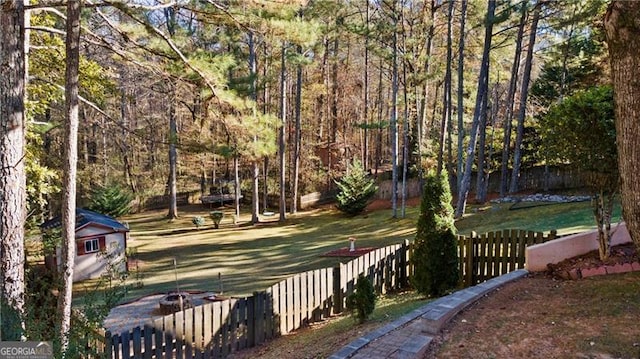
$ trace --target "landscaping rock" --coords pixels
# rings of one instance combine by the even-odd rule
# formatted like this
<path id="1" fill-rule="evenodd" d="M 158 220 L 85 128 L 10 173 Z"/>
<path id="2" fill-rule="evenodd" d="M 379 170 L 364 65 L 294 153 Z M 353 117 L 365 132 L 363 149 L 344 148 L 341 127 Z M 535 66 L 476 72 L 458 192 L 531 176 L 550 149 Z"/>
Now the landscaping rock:
<path id="1" fill-rule="evenodd" d="M 570 271 L 569 270 L 569 275 L 570 279 L 575 280 L 582 278 L 582 275 L 580 270 L 575 268 Z"/>
<path id="2" fill-rule="evenodd" d="M 532 194 L 534 195 L 516 196 L 509 196 L 492 200 L 491 203 L 504 203 L 527 202 L 550 202 L 559 203 L 580 202 L 584 201 L 591 200 L 591 196 L 569 196 L 561 195 L 539 194 Z"/>

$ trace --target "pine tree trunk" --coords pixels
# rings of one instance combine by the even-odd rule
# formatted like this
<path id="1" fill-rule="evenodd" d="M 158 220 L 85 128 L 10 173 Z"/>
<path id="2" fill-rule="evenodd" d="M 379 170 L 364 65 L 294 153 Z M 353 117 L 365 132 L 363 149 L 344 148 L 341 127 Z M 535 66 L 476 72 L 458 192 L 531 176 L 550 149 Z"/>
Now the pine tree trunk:
<path id="1" fill-rule="evenodd" d="M 269 157 L 265 156 L 263 160 L 263 212 L 266 212 L 268 209 L 268 193 L 269 189 L 268 185 L 269 169 Z M 269 73 L 268 70 L 270 67 L 269 58 L 270 58 L 266 40 L 264 43 L 263 50 L 264 63 L 263 68 L 263 78 L 267 78 Z M 263 86 L 263 114 L 269 113 L 269 104 L 271 100 L 269 86 Z"/>
<path id="2" fill-rule="evenodd" d="M 376 137 L 375 161 L 375 165 L 374 172 L 376 177 L 378 174 L 379 167 L 381 163 L 382 149 L 382 132 L 383 110 L 383 59 L 384 58 L 380 57 L 380 68 L 378 80 L 378 89 L 377 100 L 378 112 L 377 121 L 378 123 Z"/>
<path id="3" fill-rule="evenodd" d="M 364 169 L 366 170 L 370 169 L 369 140 L 369 25 L 370 21 L 369 8 L 369 2 L 365 1 L 366 11 L 366 23 L 364 51 L 364 87 L 363 91 L 364 97 L 362 114 L 363 132 L 363 140 L 362 161 Z"/>
<path id="4" fill-rule="evenodd" d="M 403 118 L 403 136 L 402 159 L 402 182 L 401 191 L 402 195 L 401 202 L 401 213 L 400 218 L 405 218 L 406 210 L 407 188 L 408 159 L 409 157 L 409 119 L 408 110 L 409 106 L 408 97 L 408 85 L 406 72 L 406 61 L 402 61 L 403 91 L 403 105 L 404 109 Z M 406 45 L 406 33 L 403 29 L 402 37 L 402 43 Z M 404 23 L 404 9 L 401 12 L 401 23 Z M 412 37 L 410 33 L 408 37 Z"/>
<path id="5" fill-rule="evenodd" d="M 296 80 L 296 93 L 295 116 L 294 152 L 293 167 L 294 171 L 293 176 L 293 184 L 291 204 L 291 213 L 294 214 L 297 212 L 298 201 L 299 179 L 300 162 L 301 140 L 301 117 L 302 95 L 302 67 L 299 63 L 297 67 Z M 298 54 L 302 56 L 302 50 L 301 46 L 298 46 Z"/>
<path id="6" fill-rule="evenodd" d="M 240 208 L 241 186 L 241 182 L 239 172 L 239 159 L 237 154 L 233 156 L 234 179 L 234 191 L 235 195 L 234 199 L 235 207 L 235 219 L 234 223 L 239 220 L 240 214 Z"/>
<path id="7" fill-rule="evenodd" d="M 517 132 L 516 137 L 516 142 L 514 148 L 513 167 L 511 175 L 511 180 L 509 188 L 509 193 L 514 193 L 518 191 L 518 181 L 520 173 L 522 150 L 522 146 L 524 131 L 524 125 L 531 72 L 533 56 L 533 53 L 535 45 L 538 23 L 540 16 L 541 7 L 543 3 L 539 2 L 535 7 L 531 26 L 530 30 L 527 54 L 525 61 L 525 66 L 523 74 L 522 85 L 520 95 Z"/>
<path id="8" fill-rule="evenodd" d="M 338 61 L 338 57 L 339 41 L 337 37 L 334 41 L 332 52 L 332 71 L 331 75 L 332 79 L 331 96 L 331 101 L 330 110 L 332 123 L 331 134 L 331 139 L 330 143 L 337 143 L 338 123 Z"/>
<path id="9" fill-rule="evenodd" d="M 177 123 L 175 107 L 175 85 L 172 81 L 170 90 L 169 107 L 169 172 L 168 184 L 169 206 L 167 217 L 169 219 L 173 219 L 178 218 L 177 201 L 177 150 L 176 146 L 177 138 Z"/>
<path id="10" fill-rule="evenodd" d="M 487 95 L 487 91 L 489 67 L 489 58 L 491 46 L 494 16 L 496 5 L 495 0 L 488 0 L 488 4 L 487 13 L 485 21 L 485 36 L 480 74 L 478 80 L 478 84 L 474 114 L 470 135 L 469 144 L 467 148 L 466 158 L 464 172 L 458 194 L 457 204 L 454 216 L 459 219 L 464 213 L 468 194 L 470 187 L 471 175 L 476 145 L 478 128 L 480 124 L 480 120 L 484 99 Z"/>
<path id="11" fill-rule="evenodd" d="M 7 304 L 19 318 L 19 327 L 14 334 L 0 332 L 0 340 L 20 340 L 23 335 L 24 327 L 23 317 L 24 313 L 25 297 L 24 267 L 25 263 L 24 242 L 24 228 L 26 204 L 26 178 L 24 162 L 25 148 L 25 113 L 24 109 L 26 64 L 25 53 L 25 13 L 23 0 L 4 1 L 0 11 L 0 83 L 0 204 L 0 271 L 2 282 L 0 305 Z"/>
<path id="12" fill-rule="evenodd" d="M 392 68 L 392 109 L 390 125 L 391 129 L 391 141 L 392 163 L 392 191 L 391 195 L 392 209 L 392 217 L 397 219 L 398 175 L 398 132 L 397 117 L 398 111 L 397 106 L 398 84 L 398 57 L 397 10 L 397 5 L 395 0 L 394 0 L 393 5 L 393 14 L 392 14 L 394 22 Z"/>
<path id="13" fill-rule="evenodd" d="M 501 167 L 500 197 L 504 197 L 507 194 L 509 173 L 508 172 L 508 164 L 510 156 L 510 150 L 514 102 L 518 78 L 522 48 L 522 42 L 524 31 L 524 27 L 526 22 L 527 8 L 525 4 L 522 4 L 521 16 L 516 39 L 516 47 L 512 66 L 510 82 L 506 103 L 507 107 L 504 123 L 504 134 Z"/>
<path id="14" fill-rule="evenodd" d="M 257 159 L 257 154 L 254 154 L 254 158 L 251 165 L 252 200 L 251 209 L 251 223 L 256 225 L 259 221 L 259 165 Z M 257 102 L 257 61 L 255 47 L 254 34 L 251 32 L 248 33 L 249 55 L 249 68 L 252 80 L 251 83 L 251 98 Z M 256 133 L 253 138 L 254 144 L 259 141 Z"/>
<path id="15" fill-rule="evenodd" d="M 263 211 L 267 211 L 269 202 L 268 197 L 268 193 L 269 186 L 268 188 L 269 168 L 269 157 L 265 155 L 264 159 L 263 168 L 264 166 L 263 175 Z"/>
<path id="16" fill-rule="evenodd" d="M 286 52 L 286 43 L 283 42 L 281 52 L 280 87 L 280 112 L 281 126 L 278 134 L 280 169 L 280 177 L 279 181 L 280 191 L 279 221 L 285 221 L 286 217 L 286 156 L 285 152 L 286 146 L 285 140 L 286 122 L 286 88 L 287 90 L 286 81 L 286 58 L 285 60 Z"/>
<path id="17" fill-rule="evenodd" d="M 65 98 L 66 110 L 64 158 L 63 167 L 63 196 L 61 216 L 62 230 L 61 285 L 58 298 L 58 311 L 60 322 L 59 330 L 61 343 L 61 351 L 64 358 L 69 347 L 69 337 L 71 326 L 71 311 L 75 250 L 76 246 L 75 235 L 76 217 L 75 219 L 76 201 L 77 145 L 77 137 L 79 122 L 79 97 L 78 93 L 79 65 L 80 27 L 81 2 L 77 0 L 68 0 L 67 5 L 66 44 Z"/>
<path id="18" fill-rule="evenodd" d="M 637 72 L 640 67 L 640 25 L 637 20 L 640 16 L 640 2 L 634 1 L 613 1 L 609 6 L 604 22 L 610 57 L 612 80 L 613 78 L 618 159 L 621 182 L 621 199 L 624 219 L 630 235 L 638 250 L 640 250 L 640 175 L 640 121 L 640 85 Z"/>
<path id="19" fill-rule="evenodd" d="M 460 30 L 458 48 L 458 67 L 457 71 L 458 75 L 457 100 L 457 121 L 458 125 L 457 158 L 457 162 L 456 177 L 457 181 L 456 192 L 461 186 L 464 157 L 463 159 L 465 133 L 464 124 L 464 66 L 465 34 L 465 29 L 467 5 L 468 1 L 466 0 L 462 0 L 462 4 L 460 24 Z"/>
<path id="20" fill-rule="evenodd" d="M 485 172 L 486 156 L 485 152 L 486 148 L 486 138 L 487 116 L 487 109 L 488 93 L 483 97 L 482 108 L 480 118 L 479 131 L 477 163 L 476 192 L 476 201 L 479 203 L 483 203 L 486 196 L 482 193 L 485 179 Z"/>
<path id="21" fill-rule="evenodd" d="M 423 70 L 426 75 L 430 75 L 431 57 L 433 49 L 433 42 L 435 26 L 436 12 L 436 4 L 435 0 L 430 0 L 430 22 L 428 30 L 425 48 L 426 52 Z M 430 81 L 425 79 L 423 93 L 421 97 L 420 112 L 418 123 L 419 123 L 419 148 L 427 138 L 428 131 L 427 120 L 427 111 L 429 96 L 429 87 Z"/>
<path id="22" fill-rule="evenodd" d="M 443 167 L 446 135 L 451 115 L 452 104 L 451 97 L 452 92 L 451 89 L 451 77 L 452 54 L 452 28 L 453 16 L 454 0 L 449 0 L 447 30 L 447 49 L 446 66 L 444 82 L 443 101 L 443 111 L 440 132 L 437 165 L 437 176 L 441 174 Z"/>

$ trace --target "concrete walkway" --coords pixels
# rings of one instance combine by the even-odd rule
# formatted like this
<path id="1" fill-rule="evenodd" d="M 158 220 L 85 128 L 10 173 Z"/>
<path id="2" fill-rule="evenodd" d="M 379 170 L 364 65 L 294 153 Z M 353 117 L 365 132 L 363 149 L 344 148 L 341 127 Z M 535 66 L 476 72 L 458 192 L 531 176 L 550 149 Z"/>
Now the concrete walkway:
<path id="1" fill-rule="evenodd" d="M 528 272 L 524 270 L 518 270 L 453 293 L 447 296 L 439 298 L 370 333 L 351 342 L 332 355 L 329 359 L 361 358 L 365 359 L 376 358 L 422 358 L 432 340 L 440 331 L 446 323 L 463 309 L 476 301 L 486 294 L 511 281 L 524 277 Z"/>

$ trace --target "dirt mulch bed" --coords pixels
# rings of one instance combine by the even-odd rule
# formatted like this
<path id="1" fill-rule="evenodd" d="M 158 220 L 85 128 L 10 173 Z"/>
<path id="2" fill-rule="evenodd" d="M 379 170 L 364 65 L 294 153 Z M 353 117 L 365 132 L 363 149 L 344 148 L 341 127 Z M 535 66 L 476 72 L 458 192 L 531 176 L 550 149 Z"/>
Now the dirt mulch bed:
<path id="1" fill-rule="evenodd" d="M 640 262 L 640 256 L 637 252 L 634 244 L 631 242 L 624 244 L 615 246 L 611 248 L 611 256 L 606 260 L 600 260 L 598 251 L 593 251 L 581 256 L 570 258 L 556 264 L 549 264 L 547 274 L 560 279 L 575 279 L 575 273 L 586 273 L 586 270 L 619 265 L 636 263 Z M 579 278 L 582 275 L 578 274 Z"/>
<path id="2" fill-rule="evenodd" d="M 600 276 L 575 281 L 555 279 L 544 274 L 532 275 L 507 285 L 489 294 L 454 317 L 432 344 L 424 358 L 601 358 L 640 358 L 640 328 L 637 324 L 640 313 L 640 272 Z"/>

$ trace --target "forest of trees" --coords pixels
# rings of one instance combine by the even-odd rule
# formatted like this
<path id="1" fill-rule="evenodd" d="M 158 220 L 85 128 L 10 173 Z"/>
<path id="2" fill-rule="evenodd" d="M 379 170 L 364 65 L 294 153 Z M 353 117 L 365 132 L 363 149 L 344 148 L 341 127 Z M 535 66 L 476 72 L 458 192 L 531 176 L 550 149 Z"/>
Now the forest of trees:
<path id="1" fill-rule="evenodd" d="M 197 190 L 207 194 L 215 180 L 231 181 L 251 204 L 255 222 L 259 211 L 277 207 L 283 220 L 287 211 L 295 212 L 300 194 L 331 189 L 352 158 L 359 158 L 367 170 L 399 182 L 408 177 L 419 176 L 431 167 L 448 170 L 461 215 L 470 187 L 474 187 L 478 201 L 485 201 L 489 174 L 501 177 L 501 193 L 517 192 L 520 169 L 544 164 L 536 149 L 536 119 L 548 105 L 577 90 L 607 81 L 607 65 L 601 29 L 592 25 L 604 16 L 605 1 L 546 2 L 542 1 L 393 1 L 373 2 L 195 2 L 144 4 L 83 3 L 80 22 L 77 186 L 79 205 L 86 203 L 95 187 L 119 185 L 131 192 L 140 203 L 150 196 Z M 63 176 L 63 157 L 64 139 L 65 8 L 48 7 L 30 4 L 27 98 L 29 213 L 36 220 L 58 212 Z M 393 216 L 403 188 L 394 184 Z M 172 201 L 167 215 L 177 217 L 176 203 Z M 476 185 L 470 186 L 471 173 L 479 173 Z"/>
<path id="2" fill-rule="evenodd" d="M 34 1 L 3 0 L 0 12 L 0 138 L 3 293 L 20 313 L 22 293 L 11 285 L 20 282 L 23 254 L 21 230 L 26 222 L 36 224 L 54 214 L 63 214 L 63 228 L 73 228 L 73 208 L 87 204 L 95 187 L 122 186 L 141 204 L 149 197 L 166 194 L 171 198 L 167 217 L 178 217 L 177 192 L 200 191 L 205 194 L 221 180 L 228 181 L 247 199 L 254 224 L 262 210 L 278 208 L 281 221 L 297 211 L 300 194 L 333 189 L 351 161 L 357 158 L 375 177 L 392 180 L 392 217 L 398 216 L 399 200 L 407 196 L 402 183 L 410 177 L 420 178 L 430 169 L 447 172 L 456 201 L 456 216 L 462 216 L 472 187 L 478 202 L 485 202 L 490 175 L 500 178 L 500 195 L 517 192 L 519 173 L 526 168 L 549 165 L 540 153 L 539 122 L 551 105 L 583 89 L 612 83 L 602 20 L 609 2 L 604 0 L 445 0 L 191 1 L 112 2 L 96 0 Z M 72 232 L 62 235 L 69 244 Z"/>

